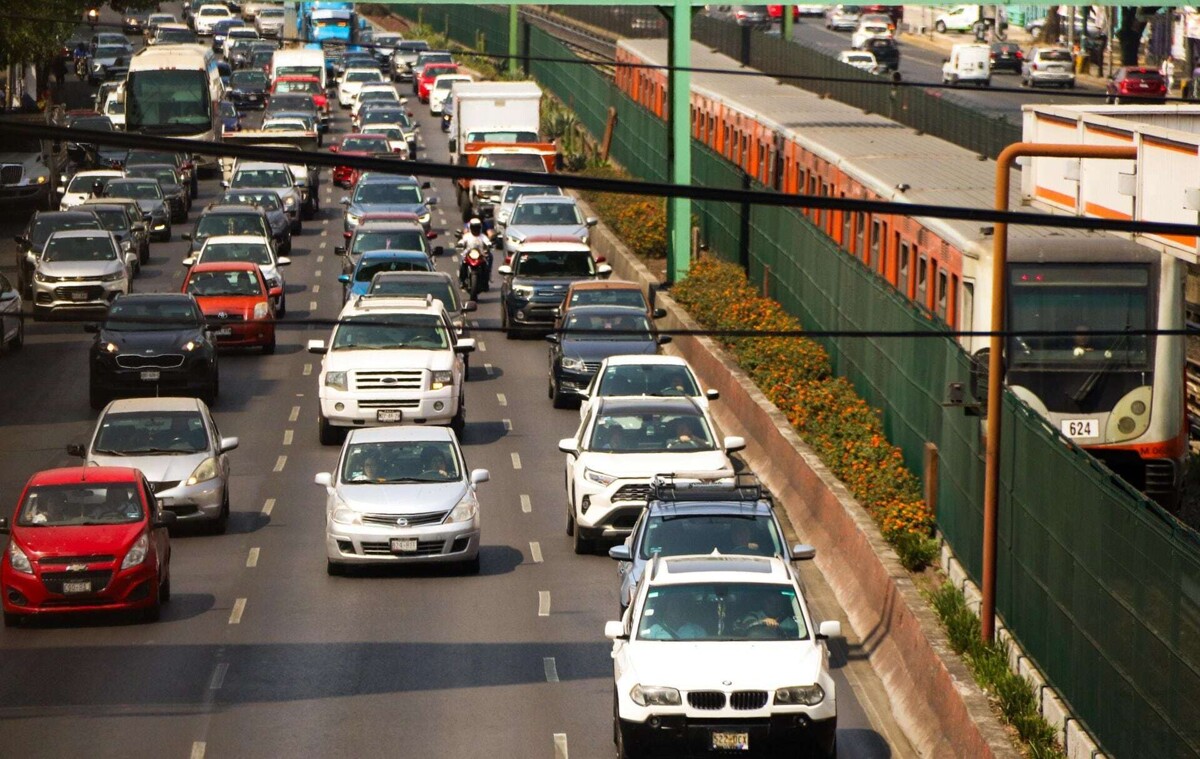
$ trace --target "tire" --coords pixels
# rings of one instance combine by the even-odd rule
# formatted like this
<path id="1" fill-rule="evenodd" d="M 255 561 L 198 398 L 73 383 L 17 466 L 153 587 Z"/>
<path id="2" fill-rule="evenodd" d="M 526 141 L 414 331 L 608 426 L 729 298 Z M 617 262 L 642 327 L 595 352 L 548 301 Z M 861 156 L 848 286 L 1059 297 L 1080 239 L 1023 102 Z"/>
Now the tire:
<path id="1" fill-rule="evenodd" d="M 40 307 L 35 304 L 33 308 L 33 313 L 35 321 L 44 321 L 48 319 L 50 314 L 49 310 L 43 307 Z"/>
<path id="2" fill-rule="evenodd" d="M 935 31 L 941 34 L 945 34 L 947 30 L 946 24 L 940 20 L 935 23 Z"/>
<path id="3" fill-rule="evenodd" d="M 481 558 L 478 552 L 474 558 L 463 562 L 463 572 L 468 575 L 479 575 L 481 568 Z"/>
<path id="4" fill-rule="evenodd" d="M 229 514 L 230 510 L 228 500 L 228 494 L 224 498 L 219 516 L 213 523 L 210 530 L 211 534 L 216 535 L 222 535 L 226 533 L 228 529 Z"/>
<path id="5" fill-rule="evenodd" d="M 296 222 L 291 225 L 290 231 L 294 235 L 298 235 L 302 234 L 303 226 L 302 222 L 298 214 Z"/>
<path id="6" fill-rule="evenodd" d="M 552 381 L 550 389 L 550 396 L 553 408 L 558 409 L 564 409 L 569 407 L 569 401 L 567 398 L 556 385 L 555 386 Z"/>
<path id="7" fill-rule="evenodd" d="M 583 531 L 581 527 L 576 525 L 574 530 L 573 541 L 573 549 L 575 554 L 580 555 L 586 555 L 595 553 L 594 540 L 583 537 Z"/>
<path id="8" fill-rule="evenodd" d="M 200 394 L 200 399 L 211 408 L 215 407 L 219 394 L 219 387 L 218 380 L 214 380 L 207 390 Z"/>
<path id="9" fill-rule="evenodd" d="M 145 623 L 151 623 L 156 622 L 160 619 L 162 602 L 161 595 L 161 587 L 156 585 L 154 593 L 154 603 L 141 611 L 141 621 Z"/>
<path id="10" fill-rule="evenodd" d="M 568 497 L 567 510 L 566 527 L 565 531 L 567 536 L 574 536 L 576 527 L 574 516 L 574 505 Z"/>
<path id="11" fill-rule="evenodd" d="M 276 347 L 276 340 L 273 334 L 270 341 L 262 346 L 262 355 L 271 355 L 275 353 Z"/>
<path id="12" fill-rule="evenodd" d="M 171 581 L 169 567 L 168 568 L 167 576 L 165 579 L 160 589 L 160 599 L 161 603 L 168 603 L 171 598 Z"/>
<path id="13" fill-rule="evenodd" d="M 89 404 L 93 410 L 99 411 L 105 407 L 109 400 L 109 395 L 93 384 L 89 384 Z"/>
<path id="14" fill-rule="evenodd" d="M 344 436 L 343 431 L 338 428 L 331 425 L 325 417 L 318 412 L 318 434 L 319 440 L 322 445 L 337 445 L 341 443 Z"/>
<path id="15" fill-rule="evenodd" d="M 24 318 L 18 321 L 18 327 L 17 334 L 9 345 L 9 351 L 18 351 L 23 347 L 24 341 Z"/>
<path id="16" fill-rule="evenodd" d="M 143 246 L 142 250 L 140 251 L 139 260 L 141 264 L 147 264 L 150 259 L 150 252 L 148 243 Z"/>
<path id="17" fill-rule="evenodd" d="M 450 426 L 461 443 L 465 432 L 465 400 L 460 388 L 460 399 L 457 411 L 451 421 Z"/>
<path id="18" fill-rule="evenodd" d="M 279 305 L 277 309 L 277 315 L 282 317 L 286 315 L 286 291 L 280 297 Z"/>
<path id="19" fill-rule="evenodd" d="M 159 239 L 160 242 L 170 242 L 172 238 L 173 234 L 173 230 L 172 225 L 168 223 L 162 235 Z"/>
<path id="20" fill-rule="evenodd" d="M 345 576 L 346 573 L 344 565 L 327 560 L 327 575 L 332 577 L 341 576 Z"/>

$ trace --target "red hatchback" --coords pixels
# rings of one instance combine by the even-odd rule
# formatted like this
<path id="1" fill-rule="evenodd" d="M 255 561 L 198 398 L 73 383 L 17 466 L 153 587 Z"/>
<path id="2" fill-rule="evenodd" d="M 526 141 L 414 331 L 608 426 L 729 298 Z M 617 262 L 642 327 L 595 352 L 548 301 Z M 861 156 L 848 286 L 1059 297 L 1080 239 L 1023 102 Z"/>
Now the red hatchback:
<path id="1" fill-rule="evenodd" d="M 330 106 L 326 92 L 322 88 L 317 77 L 309 75 L 284 75 L 276 78 L 271 87 L 270 94 L 283 93 L 293 93 L 310 94 L 313 98 L 314 103 L 321 112 L 328 115 L 330 111 Z"/>
<path id="2" fill-rule="evenodd" d="M 136 469 L 121 467 L 77 467 L 48 470 L 34 475 L 26 485 L 11 523 L 0 518 L 0 532 L 8 533 L 8 544 L 0 564 L 4 626 L 12 627 L 26 617 L 48 614 L 124 610 L 140 610 L 146 619 L 155 620 L 170 595 L 170 545 L 167 527 L 176 520 L 174 513 L 161 511 L 144 476 Z"/>
<path id="3" fill-rule="evenodd" d="M 1167 83 L 1161 72 L 1153 68 L 1137 66 L 1125 66 L 1117 69 L 1108 81 L 1106 89 L 1106 102 L 1110 104 L 1136 102 L 1163 102 L 1167 95 Z"/>
<path id="4" fill-rule="evenodd" d="M 247 262 L 198 263 L 191 267 L 181 291 L 194 295 L 209 324 L 216 327 L 213 335 L 219 347 L 261 347 L 263 354 L 273 354 L 276 345 L 275 314 L 269 292 L 258 265 Z"/>
<path id="5" fill-rule="evenodd" d="M 377 156 L 391 153 L 390 143 L 384 135 L 352 133 L 344 136 L 341 143 L 330 148 L 331 152 L 355 156 Z M 333 181 L 336 186 L 350 188 L 356 184 L 359 176 L 359 171 L 349 166 L 340 165 L 333 168 Z"/>
<path id="6" fill-rule="evenodd" d="M 435 64 L 429 64 L 424 67 L 418 85 L 418 97 L 421 103 L 428 103 L 432 85 L 437 76 L 448 74 L 454 74 L 459 73 L 458 65 L 453 63 L 439 63 Z"/>

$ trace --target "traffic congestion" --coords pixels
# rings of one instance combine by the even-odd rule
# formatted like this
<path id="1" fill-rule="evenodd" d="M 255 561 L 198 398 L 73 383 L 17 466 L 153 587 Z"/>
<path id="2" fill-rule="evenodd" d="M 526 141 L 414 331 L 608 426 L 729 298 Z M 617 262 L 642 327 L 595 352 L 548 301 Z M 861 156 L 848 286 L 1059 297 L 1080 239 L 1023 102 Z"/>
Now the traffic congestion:
<path id="1" fill-rule="evenodd" d="M 371 23 L 348 3 L 218 3 L 190 0 L 79 38 L 83 71 L 66 117 L 74 127 L 294 150 L 295 164 L 74 143 L 50 203 L 13 223 L 13 275 L 0 274 L 0 305 L 22 317 L 6 328 L 9 436 L 4 465 L 3 647 L 10 673 L 0 708 L 11 720 L 0 745 L 48 755 L 121 753 L 120 733 L 137 728 L 160 756 L 335 755 L 508 756 L 699 755 L 912 756 L 870 665 L 848 659 L 855 642 L 806 545 L 739 455 L 747 440 L 721 431 L 710 410 L 722 401 L 670 347 L 652 292 L 619 278 L 590 244 L 599 221 L 553 183 L 557 146 L 541 137 L 542 90 L 532 81 L 485 82 L 453 53 Z M 303 163 L 312 151 L 528 171 L 529 182 L 453 181 L 340 166 L 327 173 Z M 57 728 L 75 715 L 93 719 L 100 737 Z"/>

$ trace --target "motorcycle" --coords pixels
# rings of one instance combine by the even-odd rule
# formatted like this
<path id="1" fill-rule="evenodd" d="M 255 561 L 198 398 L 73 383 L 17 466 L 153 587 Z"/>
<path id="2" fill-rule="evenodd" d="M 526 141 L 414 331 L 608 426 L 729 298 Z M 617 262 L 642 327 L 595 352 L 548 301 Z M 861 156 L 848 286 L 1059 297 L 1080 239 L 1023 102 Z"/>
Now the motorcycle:
<path id="1" fill-rule="evenodd" d="M 459 239 L 456 246 L 462 253 L 462 259 L 465 269 L 465 273 L 461 278 L 460 285 L 467 294 L 470 301 L 477 301 L 480 293 L 489 289 L 489 281 L 491 252 L 478 246 L 474 246 L 466 251 L 461 232 L 455 232 Z"/>
<path id="2" fill-rule="evenodd" d="M 74 64 L 75 74 L 79 80 L 83 80 L 87 75 L 87 61 L 86 57 L 81 56 L 75 58 Z"/>

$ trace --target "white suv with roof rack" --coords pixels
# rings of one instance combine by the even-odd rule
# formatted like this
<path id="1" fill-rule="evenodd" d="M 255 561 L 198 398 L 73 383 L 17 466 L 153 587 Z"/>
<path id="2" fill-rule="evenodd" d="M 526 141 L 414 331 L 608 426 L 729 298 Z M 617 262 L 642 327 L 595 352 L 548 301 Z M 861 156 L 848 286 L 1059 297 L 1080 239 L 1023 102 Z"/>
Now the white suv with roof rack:
<path id="1" fill-rule="evenodd" d="M 623 620 L 606 622 L 605 635 L 613 641 L 614 681 L 614 736 L 619 757 L 736 753 L 740 755 L 836 757 L 837 710 L 835 683 L 830 673 L 826 640 L 842 635 L 839 621 L 816 622 L 807 606 L 799 580 L 787 561 L 779 557 L 732 556 L 717 553 L 653 559 Z"/>
<path id="2" fill-rule="evenodd" d="M 466 375 L 464 356 L 475 349 L 474 339 L 457 338 L 451 319 L 440 299 L 382 296 L 362 296 L 347 303 L 340 314 L 328 345 L 322 340 L 309 340 L 308 351 L 324 356 L 319 377 L 319 437 L 322 444 L 338 444 L 348 428 L 414 423 L 451 426 L 461 439 L 465 422 L 465 401 L 463 387 Z"/>

